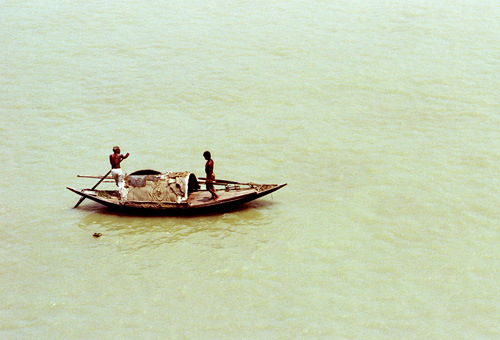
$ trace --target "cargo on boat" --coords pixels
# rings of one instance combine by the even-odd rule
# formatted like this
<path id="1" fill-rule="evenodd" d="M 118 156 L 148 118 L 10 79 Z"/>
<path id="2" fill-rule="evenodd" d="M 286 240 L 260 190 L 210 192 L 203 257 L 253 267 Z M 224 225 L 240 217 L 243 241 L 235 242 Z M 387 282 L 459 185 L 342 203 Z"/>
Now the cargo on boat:
<path id="1" fill-rule="evenodd" d="M 213 182 L 218 198 L 214 201 L 209 192 L 201 188 L 201 184 L 205 184 L 205 178 L 197 178 L 195 174 L 190 172 L 168 172 L 164 173 L 154 170 L 139 170 L 124 177 L 126 195 L 120 199 L 117 190 L 97 190 L 96 187 L 104 178 L 100 176 L 78 176 L 80 177 L 101 178 L 98 184 L 91 189 L 76 189 L 69 187 L 66 188 L 82 197 L 78 204 L 86 198 L 114 209 L 131 213 L 143 212 L 180 213 L 200 213 L 232 208 L 267 195 L 278 190 L 288 184 L 268 184 L 246 183 L 224 180 L 214 180 Z"/>

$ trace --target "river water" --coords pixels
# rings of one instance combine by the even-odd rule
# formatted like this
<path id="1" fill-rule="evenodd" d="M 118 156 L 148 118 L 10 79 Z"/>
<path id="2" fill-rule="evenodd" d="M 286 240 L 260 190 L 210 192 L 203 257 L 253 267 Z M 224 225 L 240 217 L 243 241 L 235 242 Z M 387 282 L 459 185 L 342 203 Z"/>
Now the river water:
<path id="1" fill-rule="evenodd" d="M 500 259 L 500 171 L 500 104 L 498 100 L 500 61 L 500 8 L 495 1 L 448 0 L 312 1 L 121 1 L 70 0 L 5 1 L 0 4 L 0 160 L 0 231 L 0 339 L 498 339 L 500 335 Z M 131 156 L 122 163 L 125 172 L 148 168 L 163 171 L 190 171 L 203 176 L 205 150 L 212 151 L 217 179 L 289 184 L 278 192 L 229 213 L 195 217 L 142 217 L 117 215 L 89 201 L 72 210 L 78 198 L 64 187 L 92 187 L 97 180 L 77 178 L 77 174 L 102 175 L 109 170 L 108 156 L 115 144 Z"/>

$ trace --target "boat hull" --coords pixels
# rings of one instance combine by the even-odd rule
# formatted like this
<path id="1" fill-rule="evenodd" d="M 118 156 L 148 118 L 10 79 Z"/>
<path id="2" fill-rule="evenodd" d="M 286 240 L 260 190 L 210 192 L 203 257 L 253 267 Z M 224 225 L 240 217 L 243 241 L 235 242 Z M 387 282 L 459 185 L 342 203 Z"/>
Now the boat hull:
<path id="1" fill-rule="evenodd" d="M 287 184 L 255 185 L 244 189 L 221 190 L 216 191 L 219 196 L 218 200 L 211 200 L 211 194 L 207 191 L 197 191 L 189 194 L 188 200 L 177 203 L 150 201 L 127 201 L 120 203 L 115 191 L 84 189 L 80 190 L 69 187 L 67 189 L 83 197 L 103 205 L 113 210 L 130 214 L 200 214 L 230 210 L 249 202 L 270 194 L 288 185 Z"/>

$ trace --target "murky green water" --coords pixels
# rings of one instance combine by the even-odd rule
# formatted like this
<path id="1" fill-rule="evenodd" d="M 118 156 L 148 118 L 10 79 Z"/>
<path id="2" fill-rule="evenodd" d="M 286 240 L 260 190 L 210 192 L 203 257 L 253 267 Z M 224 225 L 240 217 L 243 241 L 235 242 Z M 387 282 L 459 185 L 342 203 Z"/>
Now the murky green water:
<path id="1" fill-rule="evenodd" d="M 0 338 L 13 339 L 493 339 L 500 337 L 498 275 L 500 267 L 499 133 L 500 9 L 494 1 L 377 1 L 373 2 L 295 1 L 130 2 L 77 1 L 3 2 L 0 6 L 0 134 L 0 227 Z M 78 209 L 71 209 L 79 198 L 64 187 L 92 187 L 96 181 L 76 178 L 77 174 L 105 174 L 109 167 L 108 157 L 114 144 L 132 155 L 122 164 L 125 172 L 146 168 L 204 173 L 203 150 L 211 150 L 218 179 L 289 184 L 284 189 L 231 213 L 194 217 L 147 217 L 119 216 L 86 200 Z M 94 231 L 104 235 L 93 239 Z"/>

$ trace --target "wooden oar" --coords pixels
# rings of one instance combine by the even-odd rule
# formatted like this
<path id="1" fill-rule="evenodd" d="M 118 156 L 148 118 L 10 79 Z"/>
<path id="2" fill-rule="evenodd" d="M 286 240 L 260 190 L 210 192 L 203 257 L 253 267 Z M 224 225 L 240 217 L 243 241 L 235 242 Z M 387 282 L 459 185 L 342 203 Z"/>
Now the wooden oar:
<path id="1" fill-rule="evenodd" d="M 102 177 L 94 186 L 91 190 L 94 190 L 106 177 L 110 174 L 112 170 L 109 170 L 107 174 Z M 82 196 L 75 206 L 72 208 L 75 208 L 79 206 L 83 201 L 86 198 Z"/>
<path id="2" fill-rule="evenodd" d="M 214 181 L 213 179 L 213 184 L 221 184 L 219 185 L 228 184 L 245 185 L 254 185 L 257 183 L 243 183 L 232 181 L 219 179 L 215 179 Z M 198 179 L 206 182 L 206 178 L 204 177 L 199 177 Z"/>
<path id="3" fill-rule="evenodd" d="M 92 178 L 99 179 L 103 178 L 102 176 L 94 175 L 77 175 L 77 177 L 82 178 Z M 110 179 L 111 181 L 112 177 L 106 177 L 106 179 Z"/>

